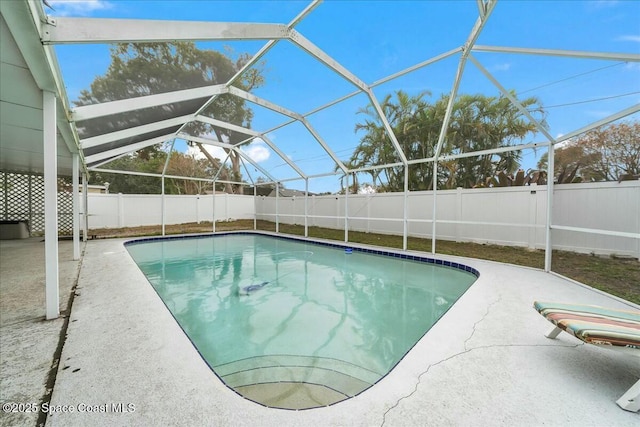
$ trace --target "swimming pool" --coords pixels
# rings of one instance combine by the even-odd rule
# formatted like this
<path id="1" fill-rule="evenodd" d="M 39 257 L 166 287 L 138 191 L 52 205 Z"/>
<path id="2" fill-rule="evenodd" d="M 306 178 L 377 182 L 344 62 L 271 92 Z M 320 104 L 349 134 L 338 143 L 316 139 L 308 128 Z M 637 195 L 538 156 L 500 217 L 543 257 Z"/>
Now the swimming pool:
<path id="1" fill-rule="evenodd" d="M 204 359 L 225 384 L 241 395 L 265 406 L 288 409 L 305 409 L 330 405 L 361 393 L 384 377 L 468 288 L 477 278 L 479 272 L 460 264 L 408 255 L 250 232 L 144 239 L 125 243 L 128 251 Z"/>

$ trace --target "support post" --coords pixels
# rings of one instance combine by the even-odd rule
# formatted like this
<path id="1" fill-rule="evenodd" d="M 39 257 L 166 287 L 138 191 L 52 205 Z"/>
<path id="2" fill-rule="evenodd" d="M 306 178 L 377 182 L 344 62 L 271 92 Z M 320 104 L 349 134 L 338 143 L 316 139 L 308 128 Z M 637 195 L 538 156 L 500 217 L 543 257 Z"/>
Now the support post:
<path id="1" fill-rule="evenodd" d="M 45 286 L 46 320 L 59 318 L 59 286 L 58 263 L 58 220 L 57 197 L 57 150 L 56 103 L 56 98 L 54 93 L 43 90 L 43 117 L 44 171 L 45 225 Z"/>
<path id="2" fill-rule="evenodd" d="M 73 215 L 72 219 L 73 221 L 73 259 L 77 261 L 80 257 L 80 244 L 79 237 L 80 233 L 79 226 L 80 228 L 79 195 L 79 153 L 72 153 L 72 201 L 73 209 L 72 207 Z"/>
<path id="3" fill-rule="evenodd" d="M 4 214 L 3 219 L 6 220 L 8 219 L 8 187 L 9 189 L 8 182 L 8 174 L 9 173 L 5 172 L 1 175 L 3 175 L 3 187 L 4 199 L 3 197 L 4 203 L 3 210 Z M 31 199 L 31 191 L 29 191 L 29 196 Z M 31 179 L 30 177 L 29 183 L 31 184 Z M 32 224 L 32 222 L 29 223 Z"/>
<path id="4" fill-rule="evenodd" d="M 344 242 L 348 242 L 348 205 L 349 183 L 349 173 L 348 173 L 346 174 L 345 175 L 345 195 L 344 204 L 345 202 L 344 211 Z"/>
<path id="5" fill-rule="evenodd" d="M 437 159 L 435 159 L 433 169 L 433 177 L 432 181 L 433 185 L 433 201 L 432 224 L 432 254 L 436 254 L 436 221 L 437 199 L 437 175 L 438 177 Z"/>
<path id="6" fill-rule="evenodd" d="M 553 197 L 554 183 L 554 145 L 550 140 L 548 147 L 547 184 L 547 206 L 546 225 L 545 248 L 545 265 L 544 269 L 547 273 L 551 271 L 552 257 L 552 232 L 551 228 L 552 222 Z"/>
<path id="7" fill-rule="evenodd" d="M 86 173 L 82 173 L 82 182 L 83 188 L 82 192 L 83 196 L 83 220 L 82 224 L 83 230 L 83 241 L 87 243 L 88 235 L 88 177 Z"/>
<path id="8" fill-rule="evenodd" d="M 161 218 L 162 236 L 165 236 L 165 180 L 164 173 L 161 178 Z"/>
<path id="9" fill-rule="evenodd" d="M 165 176 L 169 161 L 173 151 L 175 143 L 175 139 L 171 142 L 171 147 L 168 153 L 163 167 L 161 181 L 161 212 L 162 232 L 162 236 L 165 236 L 165 227 L 166 221 L 165 214 L 166 210 L 165 191 Z"/>
<path id="10" fill-rule="evenodd" d="M 257 196 L 257 186 L 255 182 L 254 182 L 253 188 L 254 186 L 254 219 L 253 224 L 254 222 L 254 231 L 257 230 L 257 202 L 256 204 Z"/>
<path id="11" fill-rule="evenodd" d="M 213 185 L 213 191 L 212 206 L 212 232 L 215 233 L 216 231 L 216 215 L 215 211 L 216 207 L 216 196 L 217 198 L 215 187 L 215 180 L 214 178 Z"/>
<path id="12" fill-rule="evenodd" d="M 276 182 L 275 187 L 276 193 L 276 197 L 275 218 L 276 222 L 275 227 L 275 232 L 279 234 L 279 192 L 280 194 L 279 186 L 279 182 Z"/>
<path id="13" fill-rule="evenodd" d="M 28 212 L 29 218 L 29 236 L 31 236 L 31 232 L 34 222 L 34 215 L 33 202 L 34 198 L 33 191 L 33 181 L 36 177 L 33 175 L 28 175 Z M 7 197 L 5 192 L 5 202 L 7 201 Z M 5 215 L 9 212 L 5 209 Z M 5 176 L 6 178 L 6 173 Z"/>
<path id="14" fill-rule="evenodd" d="M 404 169 L 405 173 L 404 174 L 404 189 L 403 210 L 403 250 L 407 251 L 408 247 L 408 171 L 409 165 L 407 164 Z"/>
<path id="15" fill-rule="evenodd" d="M 304 221 L 304 236 L 308 238 L 308 208 L 309 186 L 309 181 L 308 177 L 305 177 L 305 191 L 304 210 L 305 214 Z"/>

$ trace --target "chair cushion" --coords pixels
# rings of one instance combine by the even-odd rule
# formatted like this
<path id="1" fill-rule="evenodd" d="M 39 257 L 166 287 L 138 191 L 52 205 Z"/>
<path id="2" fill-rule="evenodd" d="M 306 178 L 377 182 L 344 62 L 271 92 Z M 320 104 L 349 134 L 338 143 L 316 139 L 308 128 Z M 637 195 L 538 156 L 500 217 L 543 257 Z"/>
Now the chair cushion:
<path id="1" fill-rule="evenodd" d="M 617 346 L 631 348 L 640 349 L 640 311 L 622 310 L 614 310 L 596 306 L 540 302 L 536 301 L 533 306 L 541 315 L 558 327 L 573 335 L 577 338 L 587 343 L 599 345 Z"/>

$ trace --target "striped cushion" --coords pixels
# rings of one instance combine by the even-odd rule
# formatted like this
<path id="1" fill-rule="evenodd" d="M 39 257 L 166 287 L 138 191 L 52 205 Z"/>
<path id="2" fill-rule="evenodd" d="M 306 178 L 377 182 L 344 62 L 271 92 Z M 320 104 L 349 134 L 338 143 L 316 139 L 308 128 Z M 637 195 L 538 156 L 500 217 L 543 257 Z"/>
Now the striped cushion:
<path id="1" fill-rule="evenodd" d="M 539 302 L 535 301 L 534 308 L 544 317 L 558 327 L 573 335 L 577 338 L 587 343 L 601 345 L 617 346 L 640 349 L 640 311 L 613 310 L 597 306 Z"/>

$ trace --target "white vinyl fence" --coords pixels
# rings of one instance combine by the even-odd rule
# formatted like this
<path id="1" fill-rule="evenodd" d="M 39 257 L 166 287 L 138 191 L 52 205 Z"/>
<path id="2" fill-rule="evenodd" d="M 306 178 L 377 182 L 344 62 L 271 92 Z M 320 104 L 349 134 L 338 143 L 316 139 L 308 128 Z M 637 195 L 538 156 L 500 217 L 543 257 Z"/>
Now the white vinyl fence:
<path id="1" fill-rule="evenodd" d="M 381 193 L 366 195 L 345 195 L 310 196 L 306 202 L 304 197 L 258 197 L 226 194 L 193 196 L 180 195 L 165 196 L 165 224 L 255 218 L 289 224 L 305 224 L 305 202 L 307 205 L 307 225 L 344 229 L 346 212 L 348 230 L 403 235 L 405 214 L 405 197 L 403 193 Z M 554 248 L 584 253 L 624 255 L 640 258 L 640 181 L 554 185 L 553 220 L 552 244 Z M 535 186 L 482 189 L 457 189 L 437 192 L 436 239 L 485 243 L 541 249 L 545 247 L 545 230 L 547 206 L 546 186 Z M 162 224 L 162 195 L 89 194 L 89 228 L 112 228 Z M 406 193 L 407 236 L 432 238 L 433 204 L 432 191 Z M 590 232 L 575 231 L 574 228 L 587 228 Z"/>
<path id="2" fill-rule="evenodd" d="M 97 194 L 88 194 L 88 214 L 89 228 L 112 228 L 157 225 L 162 224 L 162 195 Z M 215 217 L 216 221 L 239 219 L 253 219 L 255 215 L 255 209 L 253 196 L 222 194 L 214 195 L 165 195 L 165 224 L 176 224 L 206 221 L 211 221 Z"/>
<path id="3" fill-rule="evenodd" d="M 545 245 L 545 230 L 547 206 L 546 186 L 535 186 L 480 189 L 457 189 L 437 192 L 436 239 L 496 244 L 543 249 Z M 552 240 L 553 248 L 585 253 L 622 255 L 640 258 L 640 181 L 554 185 L 552 224 L 558 227 L 587 228 L 593 231 L 588 233 L 563 229 L 553 229 Z M 307 203 L 308 225 L 344 229 L 346 211 L 349 230 L 403 235 L 405 197 L 403 193 L 381 193 L 368 195 L 310 196 Z M 277 206 L 275 197 L 257 197 L 256 202 L 256 218 L 290 224 L 305 224 L 305 197 L 279 197 Z M 432 234 L 433 206 L 433 195 L 431 191 L 407 193 L 407 236 L 431 238 Z"/>

